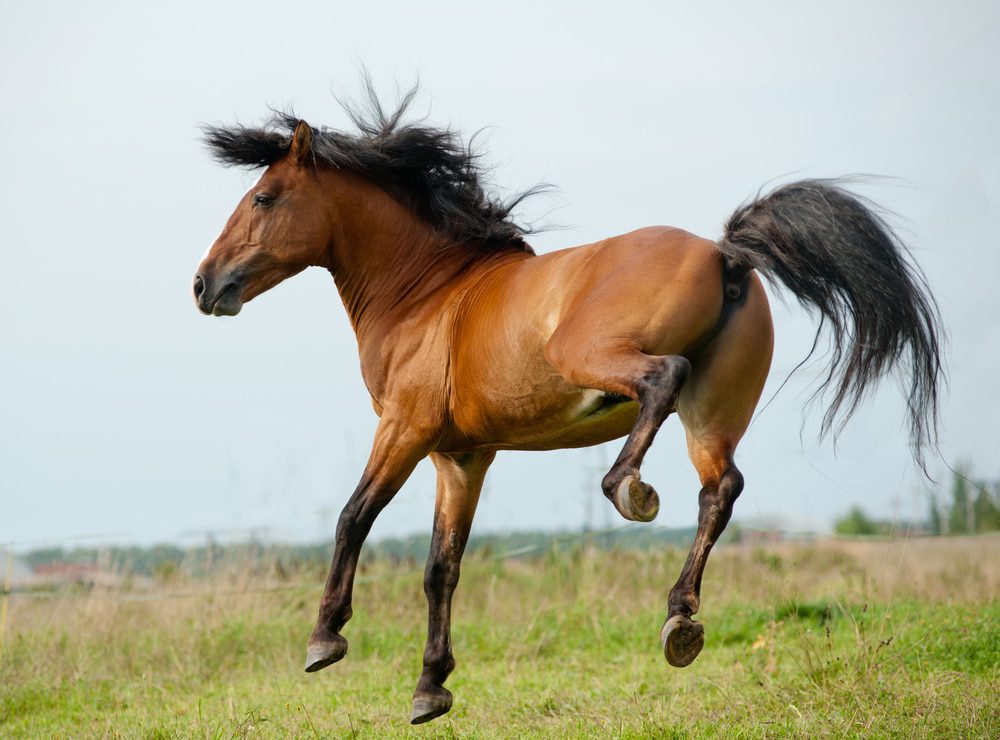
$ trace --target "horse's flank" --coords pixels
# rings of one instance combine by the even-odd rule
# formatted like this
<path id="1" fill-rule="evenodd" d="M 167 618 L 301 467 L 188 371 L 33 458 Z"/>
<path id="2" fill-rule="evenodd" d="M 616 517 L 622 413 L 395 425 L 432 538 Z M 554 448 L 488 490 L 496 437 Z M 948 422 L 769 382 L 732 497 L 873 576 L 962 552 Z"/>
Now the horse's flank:
<path id="1" fill-rule="evenodd" d="M 575 330 L 566 324 L 570 317 L 603 314 L 604 322 L 620 321 L 622 316 L 642 316 L 622 339 L 645 355 L 685 354 L 717 321 L 723 305 L 721 259 L 715 244 L 677 229 L 649 228 L 599 242 L 499 265 L 477 279 L 456 316 L 451 354 L 452 377 L 450 399 L 451 435 L 443 449 L 456 452 L 467 446 L 525 450 L 588 446 L 625 435 L 633 425 L 638 409 L 631 389 L 624 386 L 594 392 L 571 382 L 546 357 L 546 346 L 559 329 L 565 334 Z M 695 275 L 717 277 L 709 289 L 686 290 L 683 282 Z"/>

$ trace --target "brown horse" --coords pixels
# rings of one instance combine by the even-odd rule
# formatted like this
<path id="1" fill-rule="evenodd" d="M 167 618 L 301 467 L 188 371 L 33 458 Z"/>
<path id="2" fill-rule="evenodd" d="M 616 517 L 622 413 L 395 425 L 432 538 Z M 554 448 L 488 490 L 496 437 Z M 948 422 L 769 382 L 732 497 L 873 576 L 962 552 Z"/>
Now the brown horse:
<path id="1" fill-rule="evenodd" d="M 703 648 L 703 627 L 690 619 L 699 609 L 701 579 L 709 553 L 725 527 L 744 482 L 733 458 L 760 396 L 772 357 L 773 323 L 759 274 L 786 286 L 832 333 L 829 385 L 834 397 L 822 428 L 850 415 L 873 383 L 895 368 L 905 373 L 912 437 L 917 453 L 934 440 L 941 369 L 937 309 L 904 248 L 871 206 L 832 181 L 789 183 L 737 209 L 717 243 L 675 228 L 655 227 L 536 257 L 509 216 L 511 206 L 485 195 L 474 157 L 452 132 L 402 120 L 408 99 L 390 115 L 373 99 L 370 113 L 352 112 L 359 134 L 314 128 L 289 115 L 279 115 L 263 128 L 208 127 L 206 140 L 221 162 L 267 169 L 238 205 L 194 277 L 194 300 L 205 315 L 236 315 L 244 303 L 311 265 L 330 270 L 357 336 L 363 377 L 380 420 L 364 475 L 339 518 L 332 564 L 307 652 L 306 671 L 317 671 L 343 658 L 348 648 L 341 631 L 352 615 L 352 587 L 360 550 L 375 519 L 423 458 L 430 455 L 438 476 L 432 543 L 424 580 L 429 607 L 428 637 L 410 721 L 421 723 L 449 711 L 453 695 L 442 685 L 453 668 L 449 609 L 486 471 L 498 450 L 541 450 L 592 445 L 628 435 L 622 451 L 601 484 L 604 493 L 625 519 L 650 522 L 658 513 L 658 494 L 639 476 L 642 460 L 662 422 L 675 410 L 686 430 L 689 455 L 701 479 L 697 535 L 670 597 L 661 639 L 666 658 L 674 666 L 687 666 Z"/>

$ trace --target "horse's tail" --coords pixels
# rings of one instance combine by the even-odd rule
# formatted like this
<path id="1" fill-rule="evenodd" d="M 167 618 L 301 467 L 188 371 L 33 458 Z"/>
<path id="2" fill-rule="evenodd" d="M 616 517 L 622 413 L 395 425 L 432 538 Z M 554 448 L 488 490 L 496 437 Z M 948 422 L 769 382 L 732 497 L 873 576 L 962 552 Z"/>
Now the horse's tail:
<path id="1" fill-rule="evenodd" d="M 822 423 L 822 433 L 840 429 L 875 382 L 897 367 L 906 393 L 911 441 L 919 464 L 924 465 L 924 447 L 937 441 L 939 388 L 943 375 L 941 352 L 941 327 L 937 308 L 922 274 L 908 259 L 907 249 L 869 202 L 843 189 L 837 181 L 805 180 L 782 186 L 739 207 L 728 220 L 718 246 L 725 257 L 727 284 L 738 284 L 750 269 L 756 269 L 774 284 L 781 281 L 807 309 L 820 311 L 817 340 L 825 325 L 831 327 L 830 368 L 818 393 L 832 382 L 836 390 Z"/>

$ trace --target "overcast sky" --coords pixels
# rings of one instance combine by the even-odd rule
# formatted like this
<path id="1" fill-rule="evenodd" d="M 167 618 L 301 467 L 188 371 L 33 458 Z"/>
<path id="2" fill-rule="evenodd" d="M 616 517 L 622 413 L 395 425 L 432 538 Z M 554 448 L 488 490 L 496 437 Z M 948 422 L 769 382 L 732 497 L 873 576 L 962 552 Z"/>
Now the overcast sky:
<path id="1" fill-rule="evenodd" d="M 309 270 L 252 302 L 236 319 L 204 318 L 191 302 L 190 282 L 199 259 L 255 176 L 213 165 L 199 140 L 200 123 L 258 122 L 270 106 L 288 106 L 315 125 L 348 125 L 331 94 L 356 95 L 363 63 L 387 98 L 419 77 L 424 90 L 416 110 L 467 133 L 489 127 L 479 145 L 489 153 L 501 191 L 551 181 L 560 192 L 524 208 L 523 216 L 565 226 L 531 239 L 539 253 L 663 222 L 715 238 L 734 207 L 771 179 L 875 172 L 899 181 L 864 191 L 890 208 L 933 287 L 948 329 L 951 388 L 943 407 L 942 457 L 969 461 L 979 477 L 1000 478 L 1000 303 L 997 224 L 1000 208 L 1000 14 L 995 2 L 842 2 L 812 9 L 803 3 L 610 4 L 510 2 L 460 10 L 455 3 L 254 3 L 1 3 L 0 13 L 0 138 L 5 173 L 0 182 L 0 542 L 49 542 L 90 535 L 116 542 L 199 541 L 209 529 L 235 535 L 263 527 L 271 538 L 306 540 L 328 535 L 365 462 L 375 422 L 361 381 L 354 339 L 328 273 Z M 910 459 L 898 390 L 886 385 L 855 417 L 834 447 L 816 440 L 821 409 L 801 410 L 820 365 L 798 373 L 756 420 L 736 455 L 747 482 L 735 518 L 748 523 L 778 513 L 791 525 L 824 526 L 855 503 L 878 515 L 923 516 L 925 486 Z M 489 476 L 475 531 L 615 525 L 620 521 L 598 486 L 615 446 L 553 453 L 501 453 Z M 675 418 L 661 432 L 643 471 L 661 494 L 660 525 L 685 526 L 695 523 L 698 486 Z M 376 524 L 375 537 L 429 531 L 433 502 L 432 468 L 425 462 Z M 814 326 L 796 305 L 774 301 L 777 348 L 766 400 L 809 348 Z M 944 463 L 932 457 L 931 471 L 945 477 Z"/>

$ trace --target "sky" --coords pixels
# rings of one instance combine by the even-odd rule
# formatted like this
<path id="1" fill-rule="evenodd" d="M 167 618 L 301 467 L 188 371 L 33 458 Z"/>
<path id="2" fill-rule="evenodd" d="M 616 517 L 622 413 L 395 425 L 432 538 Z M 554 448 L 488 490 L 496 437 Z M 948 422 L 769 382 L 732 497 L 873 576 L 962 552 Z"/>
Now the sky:
<path id="1" fill-rule="evenodd" d="M 931 475 L 946 481 L 946 464 L 967 461 L 978 478 L 1000 479 L 1000 294 L 996 266 L 1000 179 L 1000 11 L 993 2 L 849 2 L 818 7 L 803 3 L 376 3 L 0 3 L 0 224 L 0 541 L 22 549 L 43 544 L 202 542 L 206 536 L 307 541 L 331 536 L 336 517 L 362 472 L 376 421 L 361 381 L 354 339 L 328 272 L 308 270 L 253 301 L 234 320 L 203 317 L 193 304 L 189 289 L 196 265 L 256 175 L 214 165 L 198 136 L 202 123 L 261 122 L 270 106 L 290 107 L 314 125 L 348 126 L 333 96 L 358 96 L 363 65 L 387 100 L 420 79 L 416 113 L 477 137 L 501 194 L 544 180 L 559 190 L 522 208 L 521 218 L 560 226 L 529 239 L 539 253 L 657 224 L 671 224 L 716 239 L 727 216 L 764 183 L 861 172 L 890 178 L 861 190 L 887 207 L 931 285 L 947 328 L 950 387 L 943 400 L 940 453 L 930 455 Z M 879 517 L 921 518 L 930 486 L 911 460 L 899 392 L 890 382 L 873 394 L 834 443 L 817 438 L 823 406 L 806 406 L 821 361 L 796 373 L 775 397 L 774 392 L 810 347 L 815 324 L 796 304 L 773 293 L 777 349 L 764 401 L 736 457 L 747 482 L 734 519 L 822 530 L 854 504 Z M 620 520 L 598 485 L 619 443 L 586 450 L 500 453 L 488 479 L 474 532 L 616 526 Z M 676 418 L 665 423 L 643 469 L 662 497 L 658 525 L 689 526 L 696 522 L 698 484 Z M 375 525 L 374 538 L 430 531 L 434 496 L 433 469 L 425 461 Z"/>

